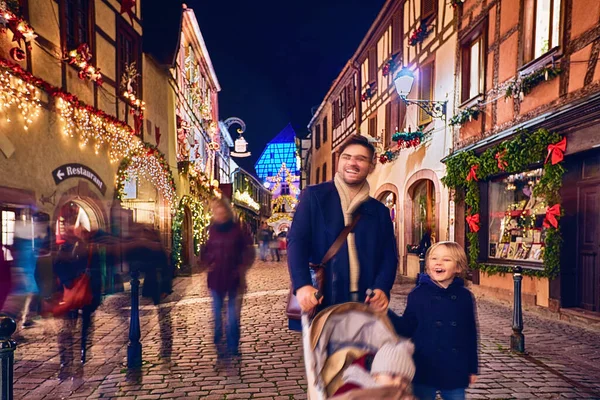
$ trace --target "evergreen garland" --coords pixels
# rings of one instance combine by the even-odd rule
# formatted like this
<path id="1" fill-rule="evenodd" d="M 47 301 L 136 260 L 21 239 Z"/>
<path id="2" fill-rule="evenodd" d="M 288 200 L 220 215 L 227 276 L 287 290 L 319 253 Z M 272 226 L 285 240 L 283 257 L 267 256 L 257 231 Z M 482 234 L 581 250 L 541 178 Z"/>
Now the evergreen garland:
<path id="1" fill-rule="evenodd" d="M 495 175 L 503 173 L 513 174 L 526 170 L 537 164 L 543 163 L 548 153 L 548 146 L 559 142 L 562 137 L 556 133 L 551 133 L 544 129 L 540 129 L 532 133 L 524 131 L 518 131 L 514 139 L 505 141 L 487 150 L 478 157 L 472 150 L 460 153 L 446 162 L 447 172 L 442 181 L 447 187 L 464 192 L 464 200 L 468 215 L 480 214 L 480 192 L 477 180 L 486 180 Z M 559 192 L 562 185 L 562 178 L 565 170 L 561 162 L 554 164 L 548 162 L 543 164 L 543 173 L 538 184 L 534 188 L 532 195 L 544 198 L 548 206 L 562 203 Z M 544 261 L 544 270 L 524 269 L 524 274 L 543 277 L 554 278 L 560 273 L 560 249 L 562 242 L 560 229 L 551 227 L 546 229 Z M 469 264 L 472 269 L 479 269 L 489 274 L 510 272 L 511 268 L 506 266 L 496 265 L 479 264 L 479 233 L 468 230 L 467 237 L 469 244 Z M 475 165 L 477 179 L 466 180 Z M 498 155 L 502 156 L 499 162 Z"/>
<path id="2" fill-rule="evenodd" d="M 459 111 L 459 113 L 455 115 L 450 119 L 449 124 L 450 126 L 462 125 L 467 122 L 474 120 L 478 120 L 478 118 L 481 112 L 481 106 L 475 105 Z"/>
<path id="3" fill-rule="evenodd" d="M 522 99 L 523 97 L 527 95 L 537 86 L 541 83 L 558 77 L 563 72 L 559 67 L 551 66 L 546 66 L 535 71 L 521 78 L 518 78 L 508 84 L 505 93 L 505 98 L 513 97 Z"/>

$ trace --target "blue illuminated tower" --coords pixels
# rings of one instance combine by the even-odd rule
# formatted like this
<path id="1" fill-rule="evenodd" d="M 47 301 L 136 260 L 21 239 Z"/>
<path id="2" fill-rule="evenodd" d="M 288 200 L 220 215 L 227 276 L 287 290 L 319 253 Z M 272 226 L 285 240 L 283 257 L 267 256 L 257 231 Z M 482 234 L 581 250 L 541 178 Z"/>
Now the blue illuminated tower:
<path id="1" fill-rule="evenodd" d="M 274 229 L 276 233 L 287 231 L 291 223 L 293 212 L 298 200 L 300 177 L 300 165 L 297 152 L 296 133 L 289 123 L 275 138 L 268 143 L 255 165 L 255 169 L 259 178 L 273 194 L 273 214 L 268 222 Z"/>

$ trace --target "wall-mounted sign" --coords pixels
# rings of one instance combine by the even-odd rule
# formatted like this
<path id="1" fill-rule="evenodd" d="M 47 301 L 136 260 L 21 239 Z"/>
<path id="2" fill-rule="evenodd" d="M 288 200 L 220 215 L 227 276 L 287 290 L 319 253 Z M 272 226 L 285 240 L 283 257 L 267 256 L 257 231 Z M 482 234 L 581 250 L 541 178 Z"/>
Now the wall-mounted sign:
<path id="1" fill-rule="evenodd" d="M 88 180 L 94 184 L 100 191 L 104 195 L 106 192 L 106 185 L 98 175 L 98 174 L 88 167 L 81 164 L 74 163 L 63 165 L 55 169 L 52 173 L 54 180 L 57 185 L 66 180 L 72 178 L 83 178 Z"/>

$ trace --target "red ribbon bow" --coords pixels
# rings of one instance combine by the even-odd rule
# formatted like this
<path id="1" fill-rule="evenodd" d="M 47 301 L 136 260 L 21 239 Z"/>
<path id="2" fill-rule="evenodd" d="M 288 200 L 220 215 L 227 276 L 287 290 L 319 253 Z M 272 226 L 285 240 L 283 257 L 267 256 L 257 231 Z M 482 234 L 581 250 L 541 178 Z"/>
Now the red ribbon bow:
<path id="1" fill-rule="evenodd" d="M 478 232 L 480 228 L 479 224 L 480 222 L 480 216 L 478 213 L 473 215 L 468 215 L 466 218 L 470 231 L 474 232 Z"/>
<path id="2" fill-rule="evenodd" d="M 508 162 L 503 159 L 506 155 L 507 154 L 507 150 L 506 149 L 496 154 L 495 157 L 497 161 L 498 170 L 499 169 L 503 171 L 508 167 Z"/>
<path id="3" fill-rule="evenodd" d="M 134 12 L 133 8 L 134 8 L 136 4 L 136 0 L 121 0 L 121 5 L 120 14 L 127 13 L 131 21 L 132 26 L 133 24 L 133 18 Z"/>
<path id="4" fill-rule="evenodd" d="M 469 181 L 473 180 L 478 181 L 477 174 L 478 165 L 473 165 L 470 170 L 468 176 L 467 174 L 466 180 Z"/>
<path id="5" fill-rule="evenodd" d="M 550 158 L 551 160 L 552 166 L 564 160 L 564 151 L 566 150 L 567 142 L 566 137 L 563 137 L 563 139 L 557 143 L 548 145 L 547 150 L 548 148 L 548 154 L 546 158 L 545 162 L 546 164 Z"/>
<path id="6" fill-rule="evenodd" d="M 546 215 L 544 220 L 543 225 L 546 229 L 551 227 L 558 228 L 558 222 L 557 217 L 561 216 L 560 215 L 560 204 L 556 204 L 551 207 L 547 207 L 546 211 Z"/>

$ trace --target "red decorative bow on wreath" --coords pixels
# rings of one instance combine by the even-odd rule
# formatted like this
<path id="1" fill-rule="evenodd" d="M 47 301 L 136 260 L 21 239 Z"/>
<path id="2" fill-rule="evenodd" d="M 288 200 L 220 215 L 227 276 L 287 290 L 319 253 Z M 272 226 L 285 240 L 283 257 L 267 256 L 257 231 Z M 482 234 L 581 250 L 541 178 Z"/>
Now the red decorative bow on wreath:
<path id="1" fill-rule="evenodd" d="M 478 165 L 473 165 L 470 170 L 468 176 L 467 174 L 466 180 L 469 181 L 473 180 L 478 181 L 477 174 Z"/>
<path id="2" fill-rule="evenodd" d="M 500 152 L 495 155 L 495 159 L 497 160 L 497 164 L 498 168 L 499 169 L 503 171 L 508 167 L 508 162 L 504 160 L 505 155 L 506 157 L 507 151 L 506 149 L 501 152 Z"/>
<path id="3" fill-rule="evenodd" d="M 480 216 L 478 213 L 473 215 L 468 215 L 466 218 L 470 231 L 474 232 L 478 232 L 480 228 L 479 224 L 480 222 Z"/>
<path id="4" fill-rule="evenodd" d="M 557 143 L 548 145 L 547 150 L 548 148 L 548 154 L 546 158 L 545 162 L 546 164 L 550 158 L 551 160 L 551 164 L 554 165 L 564 160 L 564 151 L 566 150 L 567 142 L 566 137 L 563 137 L 563 139 Z"/>
<path id="5" fill-rule="evenodd" d="M 546 228 L 555 227 L 553 228 L 558 228 L 558 222 L 557 217 L 561 216 L 560 215 L 560 204 L 556 204 L 551 207 L 547 207 L 546 211 L 546 215 L 544 220 L 543 225 Z"/>

